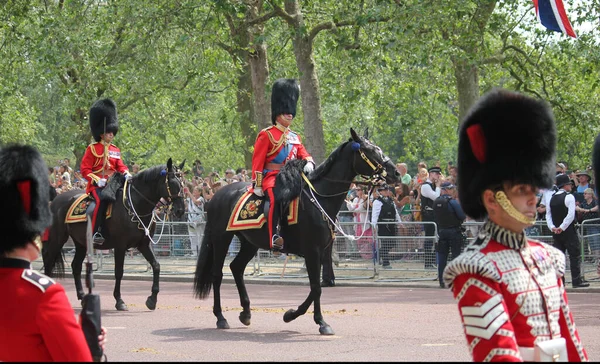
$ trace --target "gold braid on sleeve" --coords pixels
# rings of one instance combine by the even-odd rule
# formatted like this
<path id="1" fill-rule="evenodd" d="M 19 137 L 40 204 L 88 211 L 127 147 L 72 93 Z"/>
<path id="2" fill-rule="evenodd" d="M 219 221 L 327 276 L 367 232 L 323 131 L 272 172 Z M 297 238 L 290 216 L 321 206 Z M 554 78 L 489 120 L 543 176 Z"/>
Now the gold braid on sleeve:
<path id="1" fill-rule="evenodd" d="M 260 188 L 262 187 L 263 176 L 262 172 L 255 172 L 256 177 L 255 186 L 255 187 Z"/>

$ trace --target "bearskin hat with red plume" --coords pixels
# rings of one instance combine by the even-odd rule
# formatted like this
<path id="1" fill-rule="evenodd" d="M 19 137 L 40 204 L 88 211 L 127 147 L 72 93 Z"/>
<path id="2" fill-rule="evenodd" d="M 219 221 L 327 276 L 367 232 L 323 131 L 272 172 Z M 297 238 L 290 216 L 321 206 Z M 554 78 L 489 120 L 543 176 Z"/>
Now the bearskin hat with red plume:
<path id="1" fill-rule="evenodd" d="M 552 110 L 546 102 L 514 92 L 501 89 L 494 89 L 479 99 L 469 111 L 462 124 L 459 133 L 458 158 L 458 188 L 460 203 L 466 214 L 475 219 L 484 218 L 487 214 L 481 199 L 482 191 L 501 187 L 504 182 L 531 184 L 540 188 L 550 188 L 554 184 L 555 172 L 556 129 Z"/>
<path id="2" fill-rule="evenodd" d="M 2 172 L 0 176 L 0 193 L 3 197 L 3 207 L 0 211 L 0 226 L 3 236 L 0 245 L 0 255 L 15 248 L 24 246 L 43 233 L 46 228 L 51 224 L 51 213 L 49 205 L 50 191 L 50 185 L 48 179 L 48 168 L 39 152 L 31 146 L 13 144 L 0 149 L 0 165 L 2 165 Z"/>
<path id="3" fill-rule="evenodd" d="M 89 114 L 90 129 L 93 137 L 96 142 L 99 142 L 103 133 L 107 132 L 111 132 L 116 136 L 119 128 L 117 114 L 116 103 L 111 99 L 105 99 L 97 100 L 90 109 Z"/>
<path id="4" fill-rule="evenodd" d="M 271 100 L 272 120 L 272 124 L 275 125 L 277 116 L 283 114 L 290 114 L 294 116 L 296 115 L 296 108 L 299 97 L 300 89 L 295 79 L 277 79 L 272 86 Z"/>

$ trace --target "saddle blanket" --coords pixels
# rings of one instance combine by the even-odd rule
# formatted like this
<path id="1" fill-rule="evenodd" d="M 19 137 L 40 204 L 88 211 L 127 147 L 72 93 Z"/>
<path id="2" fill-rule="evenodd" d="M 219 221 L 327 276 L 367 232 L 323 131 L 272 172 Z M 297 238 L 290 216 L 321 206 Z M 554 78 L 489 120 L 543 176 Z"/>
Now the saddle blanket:
<path id="1" fill-rule="evenodd" d="M 261 198 L 249 191 L 247 191 L 241 196 L 236 204 L 230 217 L 226 231 L 232 231 L 250 229 L 260 229 L 267 220 L 264 214 L 264 202 L 266 198 Z M 288 225 L 296 224 L 298 220 L 298 213 L 299 199 L 297 198 L 290 203 L 289 210 L 287 217 Z"/>
<path id="2" fill-rule="evenodd" d="M 65 222 L 66 224 L 73 223 L 85 222 L 87 218 L 86 211 L 89 205 L 93 200 L 88 194 L 79 195 L 71 205 L 66 215 Z M 111 202 L 107 208 L 106 219 L 110 218 L 112 213 L 112 208 L 113 204 Z"/>

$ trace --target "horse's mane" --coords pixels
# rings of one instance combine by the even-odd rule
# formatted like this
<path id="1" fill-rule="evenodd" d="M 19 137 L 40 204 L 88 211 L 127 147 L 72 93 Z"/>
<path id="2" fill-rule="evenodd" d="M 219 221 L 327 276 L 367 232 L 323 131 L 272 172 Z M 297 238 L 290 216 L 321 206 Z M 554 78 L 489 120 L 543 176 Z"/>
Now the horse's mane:
<path id="1" fill-rule="evenodd" d="M 337 147 L 329 156 L 326 160 L 317 167 L 315 169 L 310 175 L 309 178 L 310 181 L 314 181 L 319 179 L 326 173 L 330 170 L 334 162 L 341 153 L 342 149 L 351 141 L 349 140 Z"/>
<path id="2" fill-rule="evenodd" d="M 281 203 L 285 208 L 291 201 L 300 195 L 303 183 L 302 177 L 302 171 L 307 162 L 304 160 L 291 160 L 285 164 L 277 175 L 274 191 L 275 199 Z M 341 151 L 348 142 L 345 142 L 332 152 L 328 159 L 317 167 L 310 175 L 309 180 L 313 181 L 319 178 L 330 170 L 335 160 L 341 153 Z"/>
<path id="3" fill-rule="evenodd" d="M 160 165 L 148 168 L 141 171 L 132 178 L 137 179 L 138 179 L 145 183 L 151 183 L 157 180 L 158 177 L 161 176 L 161 172 L 166 169 L 166 165 Z"/>

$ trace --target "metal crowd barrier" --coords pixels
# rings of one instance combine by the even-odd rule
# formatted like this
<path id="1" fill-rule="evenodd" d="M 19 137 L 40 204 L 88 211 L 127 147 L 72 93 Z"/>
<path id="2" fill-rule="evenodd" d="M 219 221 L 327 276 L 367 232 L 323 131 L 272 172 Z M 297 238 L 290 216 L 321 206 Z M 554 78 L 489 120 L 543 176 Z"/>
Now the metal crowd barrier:
<path id="1" fill-rule="evenodd" d="M 337 280 L 375 279 L 382 282 L 405 281 L 424 281 L 437 280 L 437 258 L 434 249 L 437 243 L 437 226 L 434 222 L 406 221 L 395 223 L 395 236 L 378 236 L 382 223 L 377 224 L 378 228 L 374 229 L 368 224 L 351 222 L 352 213 L 341 211 L 338 215 L 338 224 L 343 233 L 336 230 L 333 251 L 334 272 Z M 195 239 L 201 245 L 205 223 L 200 223 L 193 229 L 187 221 L 167 221 L 163 225 L 160 221 L 152 238 L 156 243 L 151 246 L 161 266 L 161 274 L 172 275 L 193 275 L 197 258 L 191 242 Z M 306 277 L 304 258 L 293 255 L 279 255 L 272 252 L 259 249 L 254 259 L 248 264 L 245 274 L 249 276 L 269 278 L 291 278 Z M 600 281 L 596 272 L 600 255 L 600 218 L 582 221 L 577 227 L 581 245 L 582 272 L 588 281 Z M 150 266 L 136 249 L 126 254 L 125 273 L 151 273 Z M 552 245 L 553 239 L 545 221 L 539 221 L 525 232 L 530 237 Z M 114 272 L 114 260 L 110 251 L 96 251 L 96 271 L 105 272 Z M 465 246 L 476 239 L 478 230 L 483 223 L 476 221 L 467 221 L 462 225 L 465 229 Z M 229 265 L 239 250 L 239 240 L 235 236 L 229 247 L 229 252 L 224 264 L 224 275 L 230 275 Z M 390 267 L 383 267 L 381 253 L 382 246 L 389 250 Z M 425 227 L 428 223 L 434 227 L 434 236 L 425 236 Z M 73 243 L 64 245 L 65 256 L 72 255 Z M 566 259 L 568 272 L 570 259 Z"/>

